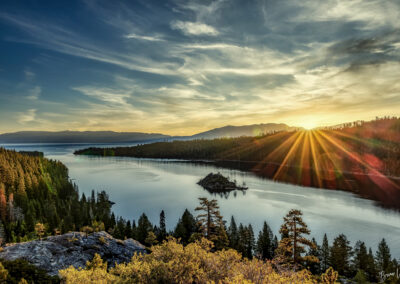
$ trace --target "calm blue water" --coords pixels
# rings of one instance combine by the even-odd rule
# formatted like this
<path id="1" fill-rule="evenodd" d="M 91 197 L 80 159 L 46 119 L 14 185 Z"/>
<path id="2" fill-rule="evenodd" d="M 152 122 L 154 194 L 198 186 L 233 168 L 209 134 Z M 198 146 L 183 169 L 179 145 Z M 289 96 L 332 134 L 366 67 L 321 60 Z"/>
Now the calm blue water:
<path id="1" fill-rule="evenodd" d="M 96 157 L 74 156 L 73 150 L 91 146 L 87 144 L 32 144 L 18 145 L 2 145 L 6 148 L 20 150 L 36 150 L 44 152 L 47 158 L 61 160 L 69 169 L 71 178 L 79 187 L 80 191 L 88 195 L 92 189 L 108 191 L 111 201 L 116 202 L 113 209 L 116 214 L 128 219 L 137 219 L 143 211 L 148 215 L 152 222 L 158 223 L 160 210 L 164 209 L 168 228 L 172 229 L 186 207 L 193 213 L 198 203 L 197 197 L 216 198 L 219 202 L 222 214 L 228 222 L 233 214 L 237 222 L 250 223 L 257 232 L 265 219 L 275 233 L 278 233 L 284 215 L 292 208 L 301 209 L 314 238 L 320 243 L 325 232 L 331 240 L 340 233 L 344 233 L 353 243 L 358 240 L 362 240 L 375 251 L 378 243 L 383 237 L 388 241 L 393 257 L 400 258 L 400 213 L 378 207 L 370 200 L 361 199 L 350 193 L 289 185 L 274 182 L 257 177 L 253 174 L 219 168 L 212 165 L 200 165 L 176 161 L 154 160 L 116 157 Z M 206 174 L 217 171 L 241 183 L 244 181 L 249 188 L 245 194 L 239 192 L 235 195 L 231 193 L 228 198 L 211 195 L 195 183 Z M 116 146 L 107 144 L 95 146 Z"/>

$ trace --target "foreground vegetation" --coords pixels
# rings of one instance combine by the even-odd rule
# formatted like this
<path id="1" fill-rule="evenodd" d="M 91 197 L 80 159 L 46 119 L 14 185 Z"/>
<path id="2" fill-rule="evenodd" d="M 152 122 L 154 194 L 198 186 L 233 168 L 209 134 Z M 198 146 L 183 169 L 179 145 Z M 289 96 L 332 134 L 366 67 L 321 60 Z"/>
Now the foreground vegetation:
<path id="1" fill-rule="evenodd" d="M 22 259 L 18 259 L 14 261 L 0 261 L 0 283 L 16 284 L 18 283 L 22 284 L 27 283 L 38 283 L 55 284 L 60 282 L 60 278 L 56 276 L 49 276 L 46 271 L 42 270 L 31 264 Z"/>
<path id="2" fill-rule="evenodd" d="M 77 151 L 74 154 L 106 156 L 123 156 L 143 158 L 156 158 L 179 159 L 198 161 L 214 161 L 220 166 L 232 167 L 255 172 L 258 175 L 280 181 L 302 185 L 345 190 L 356 193 L 364 197 L 376 200 L 387 206 L 400 208 L 400 136 L 400 118 L 384 118 L 369 122 L 357 122 L 330 129 L 274 133 L 256 137 L 225 138 L 210 140 L 201 140 L 162 142 L 147 144 L 131 147 L 103 148 L 90 148 Z"/>
<path id="3" fill-rule="evenodd" d="M 316 283 L 315 279 L 309 271 L 303 270 L 299 272 L 287 271 L 276 272 L 271 263 L 256 259 L 250 260 L 242 257 L 237 251 L 230 249 L 213 252 L 213 243 L 204 238 L 184 246 L 175 239 L 171 238 L 159 245 L 153 246 L 150 254 L 142 256 L 136 254 L 129 264 L 121 264 L 107 271 L 107 266 L 98 255 L 88 264 L 86 269 L 75 269 L 71 267 L 65 270 L 60 271 L 60 276 L 68 283 L 100 283 L 104 281 L 108 283 Z"/>

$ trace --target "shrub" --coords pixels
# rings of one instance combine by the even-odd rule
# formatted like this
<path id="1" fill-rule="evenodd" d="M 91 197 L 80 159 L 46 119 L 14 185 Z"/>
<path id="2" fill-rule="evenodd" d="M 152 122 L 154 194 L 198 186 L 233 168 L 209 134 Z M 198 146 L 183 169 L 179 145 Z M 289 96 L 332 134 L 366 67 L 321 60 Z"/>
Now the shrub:
<path id="1" fill-rule="evenodd" d="M 205 238 L 185 246 L 179 243 L 172 237 L 160 244 L 151 248 L 152 253 L 145 255 L 134 254 L 130 263 L 118 264 L 107 272 L 107 267 L 98 255 L 89 263 L 85 269 L 76 269 L 72 267 L 60 271 L 60 275 L 66 283 L 177 283 L 316 283 L 309 271 L 305 270 L 298 272 L 289 271 L 278 273 L 273 269 L 270 263 L 257 259 L 249 260 L 243 257 L 236 251 L 231 249 L 212 252 L 213 244 Z"/>

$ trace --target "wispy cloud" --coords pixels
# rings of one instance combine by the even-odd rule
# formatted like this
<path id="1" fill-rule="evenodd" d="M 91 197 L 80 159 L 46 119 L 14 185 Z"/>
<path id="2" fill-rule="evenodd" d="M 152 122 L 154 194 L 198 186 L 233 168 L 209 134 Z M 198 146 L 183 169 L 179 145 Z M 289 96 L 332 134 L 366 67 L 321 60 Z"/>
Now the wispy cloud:
<path id="1" fill-rule="evenodd" d="M 36 114 L 37 110 L 35 109 L 30 109 L 25 112 L 21 113 L 20 113 L 18 117 L 18 121 L 20 124 L 24 124 L 35 121 L 36 117 Z"/>
<path id="2" fill-rule="evenodd" d="M 39 97 L 42 91 L 41 87 L 40 86 L 36 86 L 34 87 L 28 92 L 29 94 L 27 97 L 28 99 L 33 100 L 37 100 Z"/>
<path id="3" fill-rule="evenodd" d="M 147 41 L 163 41 L 165 40 L 158 36 L 148 36 L 140 35 L 133 33 L 131 33 L 124 36 L 124 37 L 128 39 L 135 39 Z"/>
<path id="4" fill-rule="evenodd" d="M 41 22 L 32 21 L 19 16 L 12 15 L 4 13 L 0 13 L 1 18 L 18 26 L 31 36 L 30 40 L 25 39 L 9 38 L 10 41 L 23 42 L 36 45 L 58 52 L 116 65 L 127 69 L 159 74 L 171 74 L 170 69 L 172 63 L 165 63 L 155 62 L 150 59 L 145 59 L 132 53 L 120 53 L 95 44 L 85 37 L 65 28 Z"/>
<path id="5" fill-rule="evenodd" d="M 179 30 L 186 35 L 190 36 L 192 35 L 196 36 L 203 35 L 213 36 L 217 36 L 219 33 L 215 28 L 206 24 L 198 22 L 190 22 L 178 21 L 175 21 L 171 22 L 171 28 L 174 29 Z"/>

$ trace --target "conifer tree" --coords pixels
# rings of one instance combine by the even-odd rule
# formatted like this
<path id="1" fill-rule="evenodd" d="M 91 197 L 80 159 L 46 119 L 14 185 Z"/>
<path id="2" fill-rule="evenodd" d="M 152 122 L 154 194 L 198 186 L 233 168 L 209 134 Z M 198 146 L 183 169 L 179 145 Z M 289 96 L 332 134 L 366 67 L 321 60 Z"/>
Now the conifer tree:
<path id="1" fill-rule="evenodd" d="M 203 211 L 197 217 L 198 227 L 199 225 L 200 230 L 206 238 L 214 242 L 216 249 L 221 249 L 227 246 L 229 243 L 228 237 L 226 231 L 224 222 L 219 210 L 217 199 L 209 200 L 206 198 L 199 198 L 200 202 L 200 206 L 195 209 L 197 211 Z"/>
<path id="2" fill-rule="evenodd" d="M 374 283 L 377 279 L 377 273 L 375 261 L 373 253 L 371 248 L 370 247 L 368 252 L 367 259 L 367 267 L 366 272 L 370 281 Z"/>
<path id="3" fill-rule="evenodd" d="M 145 241 L 149 232 L 152 231 L 153 227 L 146 214 L 144 212 L 140 217 L 138 221 L 137 232 L 137 240 L 142 243 L 145 243 Z"/>
<path id="4" fill-rule="evenodd" d="M 352 249 L 350 243 L 345 235 L 341 234 L 335 238 L 332 246 L 330 252 L 330 262 L 332 266 L 339 274 L 347 277 L 351 276 L 351 270 L 350 261 L 352 254 Z"/>
<path id="5" fill-rule="evenodd" d="M 253 257 L 253 252 L 255 249 L 255 242 L 254 233 L 251 224 L 247 225 L 249 226 L 244 226 L 240 223 L 238 231 L 239 238 L 237 251 L 238 250 L 242 255 L 242 256 L 250 259 Z"/>
<path id="6" fill-rule="evenodd" d="M 327 236 L 328 235 L 324 234 L 322 245 L 320 249 L 320 257 L 321 269 L 322 271 L 326 271 L 330 266 L 330 261 L 329 263 L 330 255 L 330 249 Z"/>
<path id="7" fill-rule="evenodd" d="M 296 269 L 301 267 L 304 263 L 304 261 L 313 262 L 318 262 L 319 260 L 313 256 L 302 256 L 306 251 L 306 247 L 314 248 L 314 243 L 306 238 L 304 235 L 309 235 L 310 231 L 305 223 L 302 218 L 302 213 L 300 210 L 292 209 L 284 218 L 284 222 L 280 230 L 281 235 L 285 237 L 279 242 L 278 247 L 276 251 L 279 257 L 279 261 L 284 265 L 290 266 Z"/>
<path id="8" fill-rule="evenodd" d="M 160 226 L 158 231 L 158 235 L 157 237 L 160 242 L 166 239 L 167 235 L 166 226 L 165 217 L 165 213 L 163 209 L 160 214 L 160 222 L 159 226 Z"/>
<path id="9" fill-rule="evenodd" d="M 251 224 L 249 224 L 247 228 L 248 233 L 247 246 L 247 254 L 250 259 L 253 257 L 253 253 L 255 249 L 255 238 L 253 229 Z"/>
<path id="10" fill-rule="evenodd" d="M 175 237 L 179 239 L 184 243 L 182 244 L 187 244 L 192 234 L 197 232 L 197 225 L 195 219 L 188 209 L 185 209 L 185 210 L 182 216 L 179 220 L 175 228 L 174 233 L 174 237 Z"/>
<path id="11" fill-rule="evenodd" d="M 353 264 L 355 271 L 361 270 L 363 271 L 367 271 L 368 269 L 368 254 L 367 249 L 364 242 L 358 241 L 357 242 L 354 248 L 354 253 Z"/>
<path id="12" fill-rule="evenodd" d="M 125 232 L 125 237 L 128 238 L 132 238 L 132 229 L 130 220 L 129 219 L 126 223 Z"/>
<path id="13" fill-rule="evenodd" d="M 230 225 L 228 229 L 228 234 L 230 246 L 231 247 L 235 249 L 237 249 L 239 240 L 238 228 L 237 227 L 236 222 L 233 216 L 232 215 Z"/>
<path id="14" fill-rule="evenodd" d="M 391 261 L 391 257 L 390 250 L 385 240 L 384 237 L 378 245 L 378 249 L 376 253 L 376 263 L 378 270 L 387 273 L 390 267 Z"/>
<path id="15" fill-rule="evenodd" d="M 264 222 L 263 227 L 259 234 L 257 242 L 257 247 L 256 251 L 258 256 L 263 259 L 272 259 L 273 257 L 273 235 L 271 230 L 267 223 L 268 222 Z"/>
<path id="16" fill-rule="evenodd" d="M 312 259 L 318 259 L 319 261 L 307 261 L 306 259 L 306 267 L 314 274 L 320 274 L 321 270 L 320 264 L 320 257 L 321 259 L 320 252 L 321 250 L 315 239 L 316 238 L 312 238 L 312 243 L 313 241 L 314 246 L 310 247 L 308 252 L 307 255 L 312 257 Z"/>
<path id="17" fill-rule="evenodd" d="M 200 206 L 195 209 L 197 211 L 203 211 L 197 217 L 197 221 L 201 231 L 205 237 L 211 240 L 216 233 L 216 228 L 222 225 L 222 217 L 220 214 L 218 205 L 217 200 L 213 199 L 214 200 L 209 200 L 206 198 L 199 198 L 200 202 Z"/>

